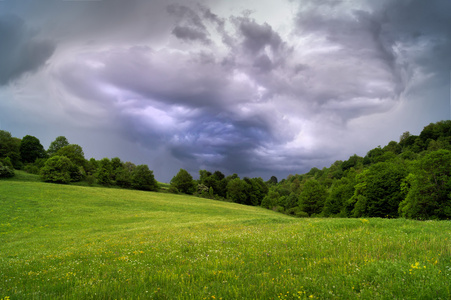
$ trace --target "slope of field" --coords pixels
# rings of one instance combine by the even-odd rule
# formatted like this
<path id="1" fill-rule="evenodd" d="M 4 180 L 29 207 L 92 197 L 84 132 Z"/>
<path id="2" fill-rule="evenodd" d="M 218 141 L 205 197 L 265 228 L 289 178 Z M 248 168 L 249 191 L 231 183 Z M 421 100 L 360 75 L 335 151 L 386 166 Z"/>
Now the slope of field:
<path id="1" fill-rule="evenodd" d="M 38 182 L 0 181 L 0 299 L 268 299 L 350 299 L 354 298 L 373 299 L 451 299 L 451 225 L 450 221 L 432 222 L 420 222 L 404 220 L 362 219 L 295 219 L 263 209 L 180 195 L 100 188 L 55 185 Z"/>

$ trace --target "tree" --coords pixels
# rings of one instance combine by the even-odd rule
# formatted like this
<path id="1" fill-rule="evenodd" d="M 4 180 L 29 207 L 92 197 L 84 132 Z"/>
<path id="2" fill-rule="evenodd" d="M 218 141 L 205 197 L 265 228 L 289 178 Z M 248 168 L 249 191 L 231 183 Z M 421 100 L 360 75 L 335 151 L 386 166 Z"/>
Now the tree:
<path id="1" fill-rule="evenodd" d="M 56 153 L 56 155 L 61 156 L 65 156 L 71 160 L 74 164 L 80 167 L 84 167 L 86 165 L 86 161 L 82 147 L 76 144 L 70 144 L 59 149 Z"/>
<path id="2" fill-rule="evenodd" d="M 111 161 L 107 158 L 103 158 L 103 159 L 99 161 L 98 166 L 96 173 L 96 177 L 98 182 L 103 185 L 111 185 L 113 184 L 112 175 L 112 168 Z"/>
<path id="3" fill-rule="evenodd" d="M 267 183 L 271 185 L 276 185 L 278 182 L 278 180 L 276 176 L 271 176 L 271 177 L 268 181 Z"/>
<path id="4" fill-rule="evenodd" d="M 248 190 L 251 188 L 248 183 L 247 183 L 239 178 L 235 178 L 231 180 L 230 180 L 227 186 L 227 198 L 233 202 L 236 203 L 244 204 L 248 204 Z"/>
<path id="5" fill-rule="evenodd" d="M 175 189 L 180 192 L 183 193 L 188 194 L 192 194 L 194 193 L 196 189 L 196 185 L 192 177 L 186 170 L 182 169 L 180 169 L 180 171 L 171 179 L 170 184 L 171 188 Z"/>
<path id="6" fill-rule="evenodd" d="M 330 216 L 337 215 L 341 212 L 345 213 L 346 210 L 345 207 L 346 202 L 353 196 L 354 192 L 354 181 L 352 176 L 348 177 L 344 177 L 337 181 L 333 184 L 324 205 L 323 212 L 324 216 Z"/>
<path id="7" fill-rule="evenodd" d="M 46 158 L 47 154 L 40 142 L 36 137 L 28 135 L 27 135 L 21 140 L 20 149 L 20 154 L 23 162 L 26 163 L 32 163 L 38 158 Z"/>
<path id="8" fill-rule="evenodd" d="M 50 157 L 54 155 L 62 148 L 69 145 L 69 143 L 66 137 L 62 136 L 58 136 L 50 145 L 47 151 L 47 153 Z"/>
<path id="9" fill-rule="evenodd" d="M 398 208 L 400 203 L 403 199 L 403 195 L 401 189 L 401 184 L 407 173 L 406 166 L 399 163 L 387 162 L 382 162 L 373 165 L 368 169 L 357 176 L 357 182 L 353 196 L 350 201 L 354 203 L 354 208 L 352 212 L 354 217 L 387 217 L 394 218 L 398 216 Z"/>
<path id="10" fill-rule="evenodd" d="M 443 149 L 428 153 L 418 162 L 414 166 L 413 172 L 408 175 L 403 185 L 403 189 L 406 194 L 406 198 L 399 204 L 399 211 L 402 217 L 417 219 L 447 219 L 451 218 L 451 151 Z"/>
<path id="11" fill-rule="evenodd" d="M 325 200 L 327 196 L 327 191 L 325 187 L 320 184 L 317 180 L 311 179 L 306 182 L 303 187 L 299 197 L 299 205 L 301 210 L 305 212 L 310 216 L 320 214 L 323 208 Z"/>
<path id="12" fill-rule="evenodd" d="M 13 168 L 17 169 L 21 169 L 23 165 L 21 161 L 20 148 L 21 140 L 17 138 L 12 137 L 10 133 L 6 131 L 0 130 L 0 159 L 5 163 L 4 159 L 8 158 L 11 163 Z"/>
<path id="13" fill-rule="evenodd" d="M 146 165 L 137 165 L 132 174 L 132 178 L 131 183 L 133 188 L 135 189 L 149 191 L 154 191 L 158 190 L 158 184 L 156 180 L 154 178 L 153 171 L 149 170 L 148 166 Z"/>
<path id="14" fill-rule="evenodd" d="M 41 176 L 44 181 L 49 182 L 59 183 L 63 183 L 68 184 L 71 180 L 71 173 L 76 166 L 71 162 L 71 160 L 64 156 L 59 156 L 55 155 L 46 161 L 44 166 L 41 170 Z"/>
<path id="15" fill-rule="evenodd" d="M 250 179 L 248 178 L 244 178 L 244 180 L 248 185 L 246 202 L 244 204 L 256 206 L 260 206 L 261 203 L 263 199 L 268 193 L 268 188 L 262 178 L 254 178 Z"/>
<path id="16" fill-rule="evenodd" d="M 123 163 L 122 168 L 117 168 L 115 172 L 115 174 L 116 184 L 121 187 L 126 188 L 131 188 L 132 186 L 132 177 L 133 173 L 137 166 L 130 162 L 125 162 L 127 163 Z"/>

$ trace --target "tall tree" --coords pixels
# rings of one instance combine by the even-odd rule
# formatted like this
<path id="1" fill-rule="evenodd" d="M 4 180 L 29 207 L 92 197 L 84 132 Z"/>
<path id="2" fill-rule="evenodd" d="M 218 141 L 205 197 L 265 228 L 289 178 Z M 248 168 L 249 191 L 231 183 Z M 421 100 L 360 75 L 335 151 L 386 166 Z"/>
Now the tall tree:
<path id="1" fill-rule="evenodd" d="M 148 166 L 146 165 L 137 165 L 132 174 L 132 187 L 139 190 L 153 191 L 157 191 L 158 189 L 158 184 L 154 177 L 153 172 L 154 171 L 149 170 Z"/>
<path id="2" fill-rule="evenodd" d="M 196 189 L 196 186 L 192 176 L 185 170 L 184 169 L 180 169 L 180 171 L 171 179 L 170 183 L 171 187 L 182 193 L 189 194 L 193 194 Z"/>
<path id="3" fill-rule="evenodd" d="M 25 163 L 32 163 L 38 158 L 46 158 L 47 154 L 43 147 L 38 138 L 34 137 L 35 136 L 26 135 L 21 141 L 20 148 L 20 152 L 22 160 Z"/>
<path id="4" fill-rule="evenodd" d="M 415 165 L 413 172 L 409 174 L 403 187 L 407 197 L 399 204 L 399 212 L 404 217 L 418 219 L 447 219 L 451 218 L 451 151 L 443 149 L 428 153 Z"/>
<path id="5" fill-rule="evenodd" d="M 9 158 L 9 162 L 11 163 L 14 168 L 19 169 L 22 167 L 20 152 L 20 148 L 21 140 L 12 136 L 10 132 L 0 130 L 0 160 L 4 159 Z M 2 161 L 5 163 L 7 161 Z"/>
<path id="6" fill-rule="evenodd" d="M 305 212 L 310 216 L 320 214 L 322 210 L 324 205 L 324 201 L 326 200 L 327 196 L 327 191 L 325 187 L 321 185 L 318 181 L 314 179 L 309 179 L 304 185 L 300 194 L 299 199 L 299 205 L 301 210 Z"/>
<path id="7" fill-rule="evenodd" d="M 96 177 L 98 182 L 103 185 L 108 185 L 106 186 L 113 184 L 113 171 L 111 162 L 109 158 L 104 158 L 99 161 L 98 166 L 96 173 Z"/>
<path id="8" fill-rule="evenodd" d="M 69 143 L 66 137 L 62 136 L 58 136 L 50 145 L 47 151 L 47 152 L 50 157 L 54 155 L 62 148 L 69 145 Z"/>
<path id="9" fill-rule="evenodd" d="M 71 160 L 74 164 L 80 167 L 84 167 L 86 165 L 86 161 L 82 147 L 76 144 L 70 144 L 59 149 L 56 153 L 56 155 L 63 156 L 65 156 Z"/>

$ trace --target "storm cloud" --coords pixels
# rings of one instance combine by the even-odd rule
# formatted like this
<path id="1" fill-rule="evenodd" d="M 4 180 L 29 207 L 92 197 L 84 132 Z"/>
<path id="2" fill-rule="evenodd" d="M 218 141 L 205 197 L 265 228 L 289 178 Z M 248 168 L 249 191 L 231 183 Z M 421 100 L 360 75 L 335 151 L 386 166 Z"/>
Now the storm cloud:
<path id="1" fill-rule="evenodd" d="M 3 85 L 27 72 L 35 71 L 45 63 L 47 59 L 51 56 L 55 48 L 54 44 L 50 41 L 37 39 L 32 29 L 28 28 L 25 23 L 20 17 L 13 15 L 0 15 L 0 36 L 1 40 L 0 47 L 0 85 Z"/>
<path id="2" fill-rule="evenodd" d="M 91 155 L 102 153 L 149 165 L 159 180 L 168 181 L 179 168 L 187 168 L 193 175 L 198 169 L 220 170 L 228 174 L 237 173 L 241 176 L 284 177 L 291 173 L 302 173 L 313 167 L 329 166 L 336 159 L 346 159 L 354 153 L 364 155 L 367 150 L 396 138 L 406 130 L 417 131 L 428 123 L 449 117 L 443 110 L 450 103 L 445 92 L 449 85 L 451 20 L 449 16 L 450 4 L 442 1 L 380 1 L 283 1 L 274 6 L 268 1 L 256 6 L 253 1 L 206 1 L 201 3 L 176 1 L 118 1 L 63 1 L 52 6 L 45 0 L 37 9 L 31 2 L 18 0 L 17 4 L 0 1 L 0 7 L 9 14 L 0 16 L 0 85 L 0 97 L 14 97 L 16 102 L 4 101 L 1 114 L 14 114 L 15 102 L 25 107 L 28 101 L 42 101 L 49 111 L 59 109 L 45 120 L 53 124 L 65 120 L 55 137 L 45 132 L 36 135 L 49 144 L 57 135 L 73 135 L 76 142 L 88 149 L 96 149 Z M 100 138 L 83 139 L 83 134 L 74 132 L 91 128 Z M 34 94 L 35 99 L 22 98 L 24 91 Z M 17 135 L 14 122 L 6 129 Z M 36 91 L 37 82 L 45 82 L 44 87 Z M 20 76 L 30 72 L 35 74 L 27 79 Z M 98 143 L 107 136 L 105 147 Z M 115 144 L 127 145 L 110 149 Z"/>

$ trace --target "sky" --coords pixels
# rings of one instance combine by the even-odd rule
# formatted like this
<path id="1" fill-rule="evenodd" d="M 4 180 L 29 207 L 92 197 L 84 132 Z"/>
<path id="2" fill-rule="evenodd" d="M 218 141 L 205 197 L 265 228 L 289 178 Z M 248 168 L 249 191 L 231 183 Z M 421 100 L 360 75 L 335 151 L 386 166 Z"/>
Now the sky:
<path id="1" fill-rule="evenodd" d="M 404 131 L 418 135 L 425 125 L 450 118 L 451 29 L 451 1 L 447 0 L 198 0 L 0 0 L 0 128 L 20 138 L 26 135 L 35 135 L 46 149 L 57 136 L 65 136 L 71 143 L 82 145 L 86 158 L 120 157 L 124 161 L 148 165 L 160 182 L 168 182 L 182 167 L 196 177 L 201 169 L 267 180 L 273 175 L 281 179 L 291 174 L 302 174 L 314 167 L 329 167 L 335 160 L 345 160 L 354 154 L 363 156 L 371 149 L 398 139 Z"/>

